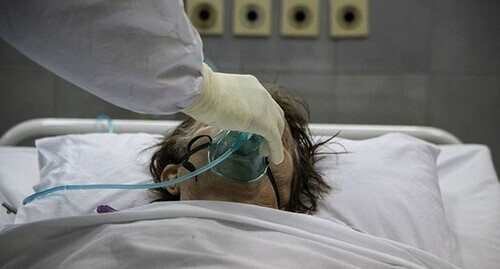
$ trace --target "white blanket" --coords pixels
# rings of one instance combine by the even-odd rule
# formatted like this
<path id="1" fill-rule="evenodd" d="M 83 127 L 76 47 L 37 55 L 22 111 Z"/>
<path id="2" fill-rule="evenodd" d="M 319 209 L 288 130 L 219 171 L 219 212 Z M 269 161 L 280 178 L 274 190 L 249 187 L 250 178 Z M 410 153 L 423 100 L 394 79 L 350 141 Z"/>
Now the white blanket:
<path id="1" fill-rule="evenodd" d="M 410 246 L 359 232 L 340 224 L 313 216 L 279 211 L 251 205 L 223 202 L 189 201 L 158 203 L 119 212 L 53 219 L 9 227 L 0 234 L 0 268 L 183 268 L 192 267 L 215 268 L 439 268 L 457 268 L 445 260 Z"/>

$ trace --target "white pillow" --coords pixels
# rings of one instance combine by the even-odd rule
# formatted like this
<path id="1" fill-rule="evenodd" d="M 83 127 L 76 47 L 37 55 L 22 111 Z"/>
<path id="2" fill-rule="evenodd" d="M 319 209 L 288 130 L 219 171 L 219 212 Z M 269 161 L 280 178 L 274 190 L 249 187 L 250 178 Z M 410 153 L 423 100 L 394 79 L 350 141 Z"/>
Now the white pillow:
<path id="1" fill-rule="evenodd" d="M 460 264 L 460 258 L 457 253 L 457 245 L 456 240 L 448 225 L 439 187 L 436 166 L 436 160 L 439 153 L 439 148 L 421 140 L 402 134 L 388 134 L 377 138 L 360 141 L 337 139 L 323 147 L 323 151 L 343 152 L 344 148 L 350 153 L 338 155 L 328 155 L 316 165 L 334 189 L 325 199 L 321 201 L 317 215 L 324 218 L 336 218 L 351 226 L 369 234 L 405 243 L 434 254 L 456 264 Z M 343 148 L 335 143 L 340 143 Z"/>
<path id="2" fill-rule="evenodd" d="M 21 207 L 23 198 L 33 193 L 32 186 L 40 181 L 39 170 L 37 165 L 37 152 L 35 148 L 27 147 L 15 147 L 0 147 L 0 196 L 2 196 L 4 201 L 15 208 Z"/>
<path id="3" fill-rule="evenodd" d="M 36 192 L 57 186 L 65 185 L 92 184 L 132 184 L 153 183 L 149 171 L 149 160 L 153 150 L 148 148 L 155 145 L 161 136 L 146 134 L 118 134 L 96 133 L 97 134 L 72 135 L 44 138 L 36 141 L 40 171 L 40 182 L 33 187 Z M 45 219 L 95 213 L 98 205 L 107 204 L 118 210 L 144 205 L 149 203 L 148 191 L 144 189 L 140 190 L 132 190 L 109 189 L 105 190 L 73 190 L 56 192 L 45 197 L 34 201 L 20 208 L 16 217 L 16 223 L 30 222 Z"/>

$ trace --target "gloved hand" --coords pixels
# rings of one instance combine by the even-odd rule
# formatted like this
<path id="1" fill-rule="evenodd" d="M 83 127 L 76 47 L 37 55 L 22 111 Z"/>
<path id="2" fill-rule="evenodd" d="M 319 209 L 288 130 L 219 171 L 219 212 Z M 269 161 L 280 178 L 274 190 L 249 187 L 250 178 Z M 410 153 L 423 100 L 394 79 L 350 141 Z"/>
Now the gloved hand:
<path id="1" fill-rule="evenodd" d="M 229 74 L 213 72 L 208 65 L 203 64 L 203 86 L 200 95 L 189 107 L 182 109 L 182 112 L 190 116 L 199 121 L 221 129 L 251 132 L 262 136 L 266 139 L 261 149 L 261 154 L 265 156 L 269 155 L 269 160 L 275 164 L 281 163 L 284 157 L 282 142 L 281 138 L 284 128 L 284 115 L 283 111 L 267 91 L 254 76 L 246 75 Z"/>

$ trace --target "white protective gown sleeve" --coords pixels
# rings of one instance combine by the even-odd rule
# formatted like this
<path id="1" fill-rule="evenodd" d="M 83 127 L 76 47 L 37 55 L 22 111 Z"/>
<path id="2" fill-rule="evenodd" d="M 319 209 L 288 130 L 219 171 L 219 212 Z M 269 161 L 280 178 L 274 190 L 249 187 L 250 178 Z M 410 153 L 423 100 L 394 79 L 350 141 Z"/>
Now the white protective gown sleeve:
<path id="1" fill-rule="evenodd" d="M 123 0 L 117 1 L 87 0 L 0 0 L 0 36 L 21 52 L 48 69 L 85 90 L 113 104 L 139 113 L 170 114 L 181 111 L 200 121 L 225 129 L 247 131 L 262 135 L 266 140 L 264 151 L 273 163 L 280 163 L 283 158 L 283 150 L 281 139 L 284 127 L 283 112 L 255 77 L 215 73 L 202 65 L 203 58 L 201 38 L 186 16 L 182 0 L 158 0 L 152 1 Z"/>
<path id="2" fill-rule="evenodd" d="M 172 114 L 192 103 L 200 93 L 202 81 L 202 43 L 199 35 L 189 21 L 183 9 L 183 3 L 179 0 L 149 1 L 126 0 L 114 1 L 90 0 L 30 0 L 26 1 L 2 0 L 0 4 L 0 36 L 19 51 L 58 75 L 87 91 L 113 104 L 139 113 L 162 114 Z"/>

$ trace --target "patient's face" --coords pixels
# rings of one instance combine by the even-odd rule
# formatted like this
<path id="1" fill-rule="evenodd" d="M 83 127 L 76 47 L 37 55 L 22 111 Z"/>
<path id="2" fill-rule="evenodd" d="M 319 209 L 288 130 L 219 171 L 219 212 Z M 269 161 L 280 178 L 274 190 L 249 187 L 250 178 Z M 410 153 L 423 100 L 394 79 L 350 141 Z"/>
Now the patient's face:
<path id="1" fill-rule="evenodd" d="M 207 171 L 197 176 L 196 180 L 193 178 L 167 188 L 170 193 L 176 195 L 180 195 L 180 200 L 208 200 L 229 201 L 253 204 L 273 208 L 277 208 L 277 203 L 275 193 L 271 183 L 267 175 L 257 182 L 246 183 L 242 183 L 226 179 L 211 172 Z M 284 159 L 282 163 L 278 165 L 270 164 L 270 168 L 278 186 L 278 190 L 281 197 L 281 206 L 283 208 L 288 203 L 290 196 L 293 167 L 294 142 L 291 136 L 288 126 L 286 126 L 282 138 L 284 149 Z M 182 142 L 185 143 L 195 137 L 202 135 L 207 135 L 213 138 L 219 130 L 213 127 L 197 123 L 193 127 L 187 140 Z M 180 165 L 168 165 L 164 170 L 162 174 L 162 181 L 174 179 L 190 172 Z M 198 169 L 207 164 L 207 159 L 208 149 L 206 148 L 195 153 L 189 157 L 189 161 Z M 190 148 L 194 148 L 209 141 L 207 138 L 197 139 Z"/>

